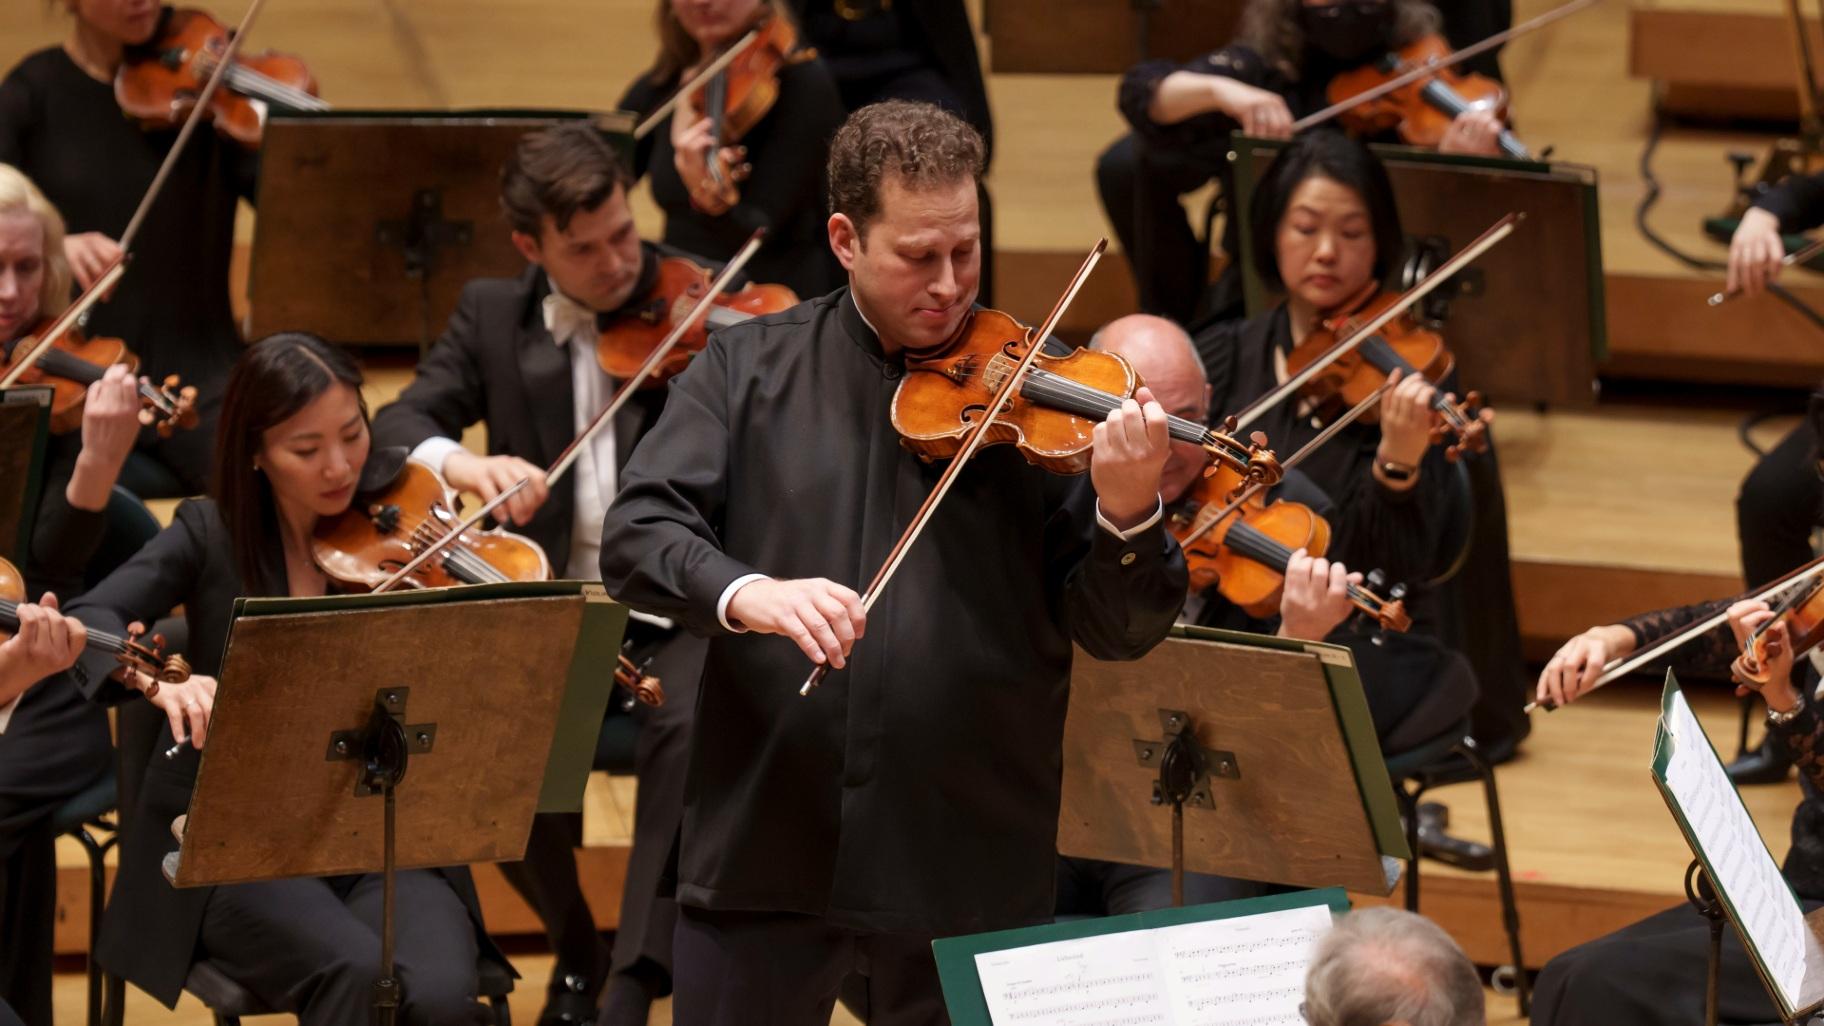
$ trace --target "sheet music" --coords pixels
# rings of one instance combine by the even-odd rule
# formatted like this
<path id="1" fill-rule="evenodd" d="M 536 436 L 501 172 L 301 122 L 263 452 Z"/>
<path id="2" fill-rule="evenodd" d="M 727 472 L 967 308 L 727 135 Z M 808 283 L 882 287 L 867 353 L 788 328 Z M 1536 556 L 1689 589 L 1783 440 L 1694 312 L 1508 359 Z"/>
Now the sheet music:
<path id="1" fill-rule="evenodd" d="M 1743 933 L 1750 939 L 1790 1008 L 1797 1008 L 1805 973 L 1806 929 L 1802 911 L 1704 733 L 1682 692 L 1675 692 L 1664 720 L 1674 742 L 1665 773 L 1666 785 L 1675 798 L 1711 868 L 1716 889 L 1728 897 Z"/>
<path id="2" fill-rule="evenodd" d="M 1234 918 L 1104 935 L 976 955 L 977 969 L 993 1024 L 1001 1026 L 1300 1026 L 1304 976 L 1312 948 L 1332 922 L 1328 906 L 1318 905 Z"/>

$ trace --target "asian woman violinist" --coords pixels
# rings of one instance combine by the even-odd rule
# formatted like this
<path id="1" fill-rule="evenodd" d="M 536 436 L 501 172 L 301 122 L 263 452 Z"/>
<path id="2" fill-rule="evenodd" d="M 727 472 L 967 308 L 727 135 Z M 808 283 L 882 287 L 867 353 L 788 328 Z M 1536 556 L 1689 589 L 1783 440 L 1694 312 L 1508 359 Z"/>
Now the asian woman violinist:
<path id="1" fill-rule="evenodd" d="M 32 1022 L 49 1022 L 51 1017 L 52 947 L 56 908 L 54 837 L 49 818 L 53 810 L 113 769 L 107 715 L 65 680 L 46 678 L 62 669 L 31 660 L 16 660 L 0 667 L 0 718 L 8 718 L 0 748 L 0 877 L 12 883 L 0 888 L 0 949 L 0 996 Z M 139 404 L 133 376 L 117 366 L 89 386 L 81 402 L 79 429 L 51 435 L 33 529 L 21 571 L 27 596 L 53 595 L 48 610 L 79 596 L 85 570 L 102 540 L 110 492 L 139 433 Z M 16 344 L 45 319 L 69 305 L 71 275 L 62 247 L 63 221 L 41 192 L 17 169 L 0 164 L 0 348 Z M 0 661 L 23 647 L 17 638 L 0 646 Z"/>
<path id="2" fill-rule="evenodd" d="M 196 672 L 181 705 L 172 706 L 130 817 L 139 827 L 128 831 L 97 954 L 102 964 L 169 1005 L 175 1004 L 193 960 L 205 956 L 261 1000 L 312 1025 L 365 1021 L 372 1000 L 382 888 L 378 873 L 177 890 L 162 875 L 161 860 L 177 847 L 169 826 L 189 805 L 235 597 L 244 596 L 324 595 L 328 581 L 312 560 L 311 537 L 317 519 L 344 511 L 359 491 L 391 480 L 403 453 L 385 449 L 371 454 L 360 374 L 346 353 L 310 335 L 289 333 L 270 336 L 246 350 L 227 381 L 216 451 L 213 492 L 179 505 L 173 524 L 69 609 L 92 628 L 112 630 L 183 608 Z M 475 998 L 477 953 L 499 957 L 484 933 L 467 868 L 399 872 L 397 957 L 403 989 L 401 1022 L 422 1024 L 485 1023 L 490 1017 Z M 86 656 L 69 674 L 91 696 L 105 701 L 119 692 L 110 667 Z M 189 741 L 172 759 L 163 754 L 178 740 Z"/>
<path id="3" fill-rule="evenodd" d="M 1133 265 L 1142 309 L 1187 323 L 1204 313 L 1229 314 L 1240 304 L 1239 279 L 1227 275 L 1206 299 L 1209 241 L 1197 239 L 1178 199 L 1215 178 L 1225 196 L 1233 194 L 1227 157 L 1230 133 L 1287 138 L 1294 120 L 1326 106 L 1326 89 L 1335 76 L 1375 62 L 1385 55 L 1433 34 L 1471 35 L 1455 10 L 1447 27 L 1436 6 L 1423 0 L 1249 0 L 1236 41 L 1185 64 L 1153 59 L 1131 68 L 1121 80 L 1117 104 L 1132 130 L 1100 156 L 1096 172 L 1103 207 Z M 1473 109 L 1457 117 L 1437 147 L 1447 153 L 1496 154 L 1502 122 L 1488 110 Z M 1230 204 L 1221 247 L 1233 260 L 1239 253 L 1236 234 L 1246 219 Z"/>
<path id="4" fill-rule="evenodd" d="M 1358 654 L 1384 750 L 1395 752 L 1433 738 L 1461 720 L 1476 699 L 1476 677 L 1462 656 L 1439 645 L 1436 599 L 1417 586 L 1442 572 L 1456 554 L 1442 549 L 1464 515 L 1444 453 L 1429 442 L 1434 385 L 1414 376 L 1396 383 L 1380 402 L 1378 424 L 1356 421 L 1299 465 L 1309 479 L 1328 496 L 1335 511 L 1329 556 L 1352 567 L 1377 567 L 1415 591 L 1408 601 L 1415 625 L 1407 634 L 1389 634 L 1373 645 L 1365 635 L 1347 639 Z M 1403 241 L 1398 214 L 1385 170 L 1365 146 L 1332 129 L 1301 134 L 1267 169 L 1250 212 L 1257 269 L 1265 281 L 1284 290 L 1286 300 L 1252 319 L 1218 323 L 1194 337 L 1212 384 L 1214 417 L 1238 411 L 1285 379 L 1286 356 L 1304 339 L 1376 282 L 1384 281 Z M 1296 394 L 1270 409 L 1252 427 L 1265 431 L 1278 451 L 1291 454 L 1319 433 L 1330 407 L 1316 408 Z"/>
<path id="5" fill-rule="evenodd" d="M 200 390 L 201 429 L 160 438 L 145 432 L 121 483 L 142 497 L 199 494 L 207 484 L 213 428 L 227 374 L 241 346 L 230 306 L 228 283 L 237 199 L 253 197 L 255 155 L 206 129 L 192 139 L 135 240 L 133 264 L 89 324 L 96 333 L 123 338 L 142 358 L 142 371 L 156 381 L 173 373 Z M 87 286 L 120 254 L 119 239 L 176 136 L 176 129 L 147 130 L 123 114 L 115 99 L 113 80 L 129 49 L 152 39 L 170 10 L 144 0 L 62 0 L 73 18 L 65 43 L 27 56 L 0 83 L 0 161 L 16 166 L 37 182 L 62 213 L 70 230 L 63 244 L 77 283 Z"/>
<path id="6" fill-rule="evenodd" d="M 846 114 L 836 84 L 813 50 L 798 46 L 786 0 L 657 0 L 661 50 L 653 67 L 634 81 L 619 104 L 645 117 L 719 54 L 755 28 L 766 33 L 747 53 L 770 49 L 776 67 L 753 74 L 740 59 L 725 72 L 729 92 L 726 118 L 712 117 L 713 101 L 695 89 L 636 149 L 635 178 L 650 174 L 653 199 L 665 213 L 663 244 L 716 261 L 728 261 L 758 226 L 768 228 L 767 240 L 746 271 L 753 280 L 781 283 L 807 298 L 829 292 L 843 281 L 827 245 L 824 171 L 829 141 Z M 777 95 L 768 107 L 757 100 L 772 87 Z"/>

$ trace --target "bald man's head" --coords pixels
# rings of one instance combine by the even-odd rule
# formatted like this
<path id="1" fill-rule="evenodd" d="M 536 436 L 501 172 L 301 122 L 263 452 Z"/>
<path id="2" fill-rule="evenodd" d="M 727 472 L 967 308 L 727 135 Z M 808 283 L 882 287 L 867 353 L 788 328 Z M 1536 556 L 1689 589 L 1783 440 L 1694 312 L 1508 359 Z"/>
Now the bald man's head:
<path id="1" fill-rule="evenodd" d="M 1189 336 L 1175 322 L 1151 315 L 1135 314 L 1117 319 L 1102 328 L 1092 339 L 1090 347 L 1124 357 L 1168 413 L 1201 424 L 1207 424 L 1210 414 L 1210 389 L 1202 362 Z M 1195 445 L 1175 440 L 1161 482 L 1163 499 L 1169 503 L 1177 501 L 1200 474 L 1205 464 L 1205 453 Z"/>

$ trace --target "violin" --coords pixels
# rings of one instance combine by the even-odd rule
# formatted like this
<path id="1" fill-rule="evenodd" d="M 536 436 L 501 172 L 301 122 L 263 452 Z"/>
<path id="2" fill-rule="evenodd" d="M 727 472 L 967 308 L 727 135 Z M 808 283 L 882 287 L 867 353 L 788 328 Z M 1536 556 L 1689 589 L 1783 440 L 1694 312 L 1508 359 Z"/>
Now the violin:
<path id="1" fill-rule="evenodd" d="M 84 338 L 76 329 L 67 329 L 28 367 L 19 370 L 15 383 L 52 387 L 51 430 L 60 434 L 80 430 L 88 387 L 103 377 L 108 367 L 120 363 L 135 371 L 139 363 L 121 339 L 105 337 Z M 154 427 L 161 438 L 169 438 L 176 429 L 193 429 L 198 421 L 195 387 L 181 386 L 178 375 L 168 375 L 159 387 L 141 380 L 137 385 L 141 403 L 140 424 Z M 46 319 L 28 335 L 0 347 L 0 378 L 9 378 L 34 347 L 32 340 L 41 336 L 53 322 Z"/>
<path id="2" fill-rule="evenodd" d="M 1505 120 L 1509 97 L 1503 85 L 1496 80 L 1450 66 L 1439 66 L 1436 72 L 1348 108 L 1339 114 L 1345 126 L 1356 135 L 1371 136 L 1393 131 L 1407 144 L 1437 148 L 1457 116 L 1472 109 L 1487 109 Z M 1432 33 L 1383 56 L 1380 60 L 1334 76 L 1327 88 L 1327 102 L 1338 107 L 1393 80 L 1453 56 L 1446 40 Z M 1505 128 L 1496 139 L 1503 154 L 1516 159 L 1532 160 L 1531 151 Z"/>
<path id="3" fill-rule="evenodd" d="M 1406 313 L 1390 321 L 1377 333 L 1341 356 L 1331 356 L 1339 341 L 1357 334 L 1360 329 L 1403 298 L 1382 292 L 1374 282 L 1298 342 L 1287 358 L 1287 376 L 1293 376 L 1316 364 L 1322 368 L 1299 388 L 1302 395 L 1320 406 L 1357 406 L 1377 396 L 1395 369 L 1407 377 L 1417 374 L 1437 383 L 1454 368 L 1454 358 L 1438 334 L 1421 326 Z M 1466 450 L 1479 453 L 1487 448 L 1487 428 L 1494 411 L 1482 408 L 1482 395 L 1472 390 L 1460 404 L 1438 390 L 1431 403 L 1434 414 L 1432 444 L 1454 439 L 1446 448 L 1446 457 L 1454 462 Z M 1367 409 L 1361 417 L 1371 422 L 1378 417 L 1378 408 Z"/>
<path id="4" fill-rule="evenodd" d="M 795 28 L 788 18 L 770 14 L 754 26 L 754 39 L 742 47 L 732 60 L 689 93 L 688 103 L 698 116 L 709 118 L 711 141 L 707 164 L 713 196 L 709 206 L 725 210 L 739 201 L 738 183 L 748 173 L 746 165 L 735 165 L 723 150 L 736 144 L 772 110 L 779 93 L 779 73 L 784 67 L 814 58 L 815 49 L 801 48 Z"/>
<path id="5" fill-rule="evenodd" d="M 152 635 L 149 641 L 141 641 L 146 633 L 141 625 L 130 625 L 125 638 L 88 628 L 84 648 L 105 652 L 115 657 L 124 667 L 144 675 L 154 683 L 146 692 L 149 696 L 159 684 L 176 684 L 186 682 L 191 677 L 191 667 L 181 655 L 164 653 L 165 639 L 160 635 Z M 18 606 L 26 601 L 24 576 L 8 560 L 0 559 L 0 641 L 10 639 L 18 625 Z"/>
<path id="6" fill-rule="evenodd" d="M 891 405 L 891 421 L 906 447 L 927 461 L 953 458 L 1035 341 L 1033 331 L 1002 311 L 979 309 L 965 318 L 956 336 L 938 350 L 910 358 Z M 1125 360 L 1114 354 L 1081 347 L 1062 357 L 1040 350 L 1013 396 L 988 426 L 981 444 L 1013 443 L 1029 462 L 1055 474 L 1077 474 L 1089 469 L 1094 429 L 1143 383 Z M 1247 481 L 1270 485 L 1281 477 L 1278 463 L 1259 432 L 1247 443 L 1184 418 L 1167 416 L 1171 438 L 1200 446 L 1211 460 Z"/>
<path id="7" fill-rule="evenodd" d="M 1814 577 L 1801 586 L 1790 589 L 1771 606 L 1775 616 L 1755 629 L 1744 643 L 1742 652 L 1732 664 L 1732 670 L 1738 678 L 1760 685 L 1768 684 L 1771 678 L 1766 669 L 1770 656 L 1779 654 L 1766 634 L 1775 623 L 1784 623 L 1794 659 L 1804 656 L 1824 641 L 1824 577 Z"/>
<path id="8" fill-rule="evenodd" d="M 204 11 L 179 7 L 168 12 L 151 41 L 129 49 L 114 81 L 115 97 L 123 112 L 149 127 L 162 128 L 180 124 L 190 114 L 233 34 L 225 25 Z M 303 61 L 295 56 L 267 51 L 252 55 L 236 55 L 225 72 L 221 88 L 212 97 L 207 111 L 220 133 L 250 149 L 259 148 L 267 110 L 322 111 L 330 106 L 319 98 L 316 81 Z"/>
<path id="9" fill-rule="evenodd" d="M 445 538 L 460 522 L 457 496 L 437 472 L 423 463 L 407 460 L 392 483 L 367 495 L 358 497 L 343 514 L 319 519 L 313 535 L 313 560 L 330 579 L 350 589 L 372 590 L 413 559 L 423 549 Z M 400 583 L 418 588 L 551 579 L 551 566 L 542 548 L 526 537 L 497 528 L 466 531 Z"/>
<path id="10" fill-rule="evenodd" d="M 1330 525 L 1306 505 L 1286 500 L 1267 503 L 1258 489 L 1236 503 L 1229 497 L 1249 490 L 1241 477 L 1225 466 L 1200 480 L 1167 522 L 1167 528 L 1181 544 L 1189 570 L 1192 593 L 1200 592 L 1214 585 L 1225 598 L 1256 618 L 1267 618 L 1278 611 L 1287 567 L 1295 551 L 1301 548 L 1314 557 L 1324 555 L 1330 538 Z M 1346 591 L 1352 604 L 1386 629 L 1404 633 L 1412 624 L 1403 604 L 1404 586 L 1396 584 L 1381 596 L 1382 574 L 1376 569 L 1362 585 L 1349 584 Z"/>
<path id="11" fill-rule="evenodd" d="M 714 275 L 707 269 L 684 257 L 667 257 L 660 260 L 658 280 L 646 299 L 616 318 L 601 334 L 596 349 L 599 364 L 608 375 L 623 381 L 632 378 L 655 349 L 710 291 Z M 750 283 L 741 290 L 716 294 L 705 316 L 689 328 L 640 386 L 657 387 L 682 370 L 692 356 L 705 347 L 710 330 L 793 307 L 800 301 L 794 291 L 781 285 Z"/>

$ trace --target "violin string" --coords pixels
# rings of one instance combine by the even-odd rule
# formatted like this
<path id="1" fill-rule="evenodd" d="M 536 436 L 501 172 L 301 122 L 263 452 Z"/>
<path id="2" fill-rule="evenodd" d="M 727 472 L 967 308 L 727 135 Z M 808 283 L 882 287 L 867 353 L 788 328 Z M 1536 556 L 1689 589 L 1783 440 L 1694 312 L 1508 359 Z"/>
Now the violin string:
<path id="1" fill-rule="evenodd" d="M 1022 393 L 1031 398 L 1056 402 L 1073 400 L 1081 403 L 1084 410 L 1104 417 L 1120 407 L 1126 398 L 1102 391 L 1069 378 L 1040 368 L 1032 368 L 1022 383 Z M 1202 445 L 1216 443 L 1215 435 L 1207 428 L 1187 419 L 1168 414 L 1168 425 L 1173 436 L 1180 440 Z M 1067 408 L 1065 412 L 1076 412 Z"/>
<path id="2" fill-rule="evenodd" d="M 280 81 L 242 63 L 230 67 L 227 75 L 229 84 L 239 91 L 301 111 L 328 110 L 329 104 L 303 90 Z"/>
<path id="3" fill-rule="evenodd" d="M 464 583 L 497 583 L 509 579 L 487 561 L 459 543 L 443 552 L 445 566 L 451 568 L 454 576 L 462 577 L 466 574 L 470 578 Z M 400 521 L 402 532 L 414 548 L 423 549 L 440 540 L 449 530 L 449 525 L 427 516 L 412 520 L 403 516 Z"/>
<path id="4" fill-rule="evenodd" d="M 1288 570 L 1294 551 L 1281 542 L 1241 519 L 1230 527 L 1223 544 L 1239 554 L 1279 573 L 1283 578 Z M 1379 607 L 1381 601 L 1380 597 L 1350 582 L 1345 588 L 1345 593 L 1354 601 Z"/>
<path id="5" fill-rule="evenodd" d="M 88 630 L 87 635 L 87 647 L 97 648 L 115 654 L 125 651 L 125 640 L 119 636 L 95 630 Z M 18 611 L 19 602 L 12 600 L 0 600 L 0 620 L 4 620 L 7 625 L 15 629 L 19 626 Z"/>

